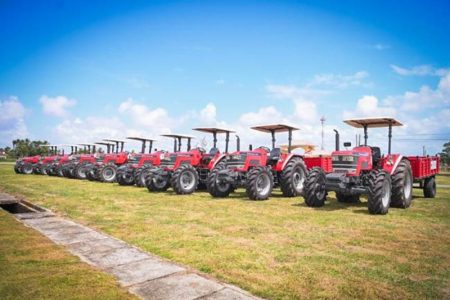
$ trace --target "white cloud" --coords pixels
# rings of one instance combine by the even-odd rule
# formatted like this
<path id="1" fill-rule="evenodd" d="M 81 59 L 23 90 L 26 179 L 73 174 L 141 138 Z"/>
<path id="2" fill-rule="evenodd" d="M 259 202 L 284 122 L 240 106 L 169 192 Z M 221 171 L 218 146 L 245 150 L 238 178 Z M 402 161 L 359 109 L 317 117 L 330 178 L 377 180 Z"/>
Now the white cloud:
<path id="1" fill-rule="evenodd" d="M 26 112 L 25 108 L 16 96 L 11 96 L 5 100 L 0 100 L 0 146 L 7 145 L 11 145 L 11 140 L 19 138 L 24 138 L 28 136 L 28 130 L 24 120 Z"/>
<path id="2" fill-rule="evenodd" d="M 395 108 L 387 106 L 380 106 L 377 97 L 370 95 L 366 95 L 359 99 L 358 98 L 356 109 L 353 111 L 344 111 L 343 115 L 344 119 L 354 118 L 371 117 L 392 117 L 396 115 L 396 111 Z"/>
<path id="3" fill-rule="evenodd" d="M 200 120 L 205 123 L 208 124 L 212 124 L 216 123 L 216 106 L 212 103 L 208 103 L 200 112 Z"/>
<path id="4" fill-rule="evenodd" d="M 165 109 L 161 108 L 150 109 L 145 105 L 137 103 L 131 98 L 130 98 L 120 104 L 118 110 L 121 114 L 128 115 L 133 123 L 136 125 L 157 128 L 170 127 L 171 121 L 172 121 L 169 117 L 168 113 Z"/>
<path id="5" fill-rule="evenodd" d="M 430 65 L 422 65 L 414 66 L 410 68 L 406 68 L 400 67 L 396 65 L 391 65 L 392 70 L 396 73 L 403 76 L 443 76 L 447 74 L 449 74 L 450 70 L 449 69 L 441 68 L 437 69 Z"/>
<path id="6" fill-rule="evenodd" d="M 76 100 L 70 99 L 64 96 L 48 97 L 47 95 L 43 95 L 39 100 L 42 106 L 43 110 L 45 114 L 50 115 L 61 117 L 64 117 L 68 115 L 67 109 L 74 106 L 76 104 Z"/>
<path id="7" fill-rule="evenodd" d="M 364 81 L 369 77 L 369 73 L 365 71 L 359 71 L 351 75 L 333 74 L 319 74 L 315 76 L 313 81 L 310 84 L 310 86 L 325 85 L 342 89 L 347 88 L 351 86 L 363 86 L 368 87 L 372 86 L 372 83 Z"/>
<path id="8" fill-rule="evenodd" d="M 384 102 L 394 106 L 399 106 L 403 110 L 412 112 L 417 111 L 444 106 L 448 106 L 450 103 L 450 74 L 447 74 L 441 77 L 436 89 L 433 89 L 427 86 L 423 86 L 417 91 L 408 91 L 401 95 L 387 97 Z"/>
<path id="9" fill-rule="evenodd" d="M 224 85 L 225 84 L 225 80 L 221 79 L 219 79 L 215 81 L 215 84 L 218 85 Z"/>

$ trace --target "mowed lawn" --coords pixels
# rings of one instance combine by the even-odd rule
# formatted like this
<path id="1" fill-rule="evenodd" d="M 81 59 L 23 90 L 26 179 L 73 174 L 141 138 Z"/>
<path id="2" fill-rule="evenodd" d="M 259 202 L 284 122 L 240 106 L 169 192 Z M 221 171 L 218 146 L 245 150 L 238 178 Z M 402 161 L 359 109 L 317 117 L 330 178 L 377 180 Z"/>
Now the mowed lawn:
<path id="1" fill-rule="evenodd" d="M 20 223 L 5 211 L 0 210 L 0 299 L 133 299 L 137 299 L 124 289 L 119 287 L 114 277 L 106 274 L 89 266 L 70 254 L 63 248 L 54 244 L 44 236 Z"/>
<path id="2" fill-rule="evenodd" d="M 227 199 L 214 199 L 206 192 L 198 192 L 192 195 L 178 196 L 171 192 L 149 193 L 147 189 L 37 175 L 15 175 L 11 165 L 0 165 L 0 189 L 17 195 L 21 195 L 60 214 L 101 230 L 150 252 L 200 270 L 226 282 L 235 284 L 259 296 L 276 299 L 317 298 L 435 298 L 439 299 L 450 298 L 450 189 L 438 189 L 438 197 L 434 199 L 423 199 L 421 190 L 416 190 L 412 207 L 406 210 L 392 208 L 386 216 L 374 216 L 367 213 L 365 200 L 360 204 L 339 204 L 332 193 L 325 207 L 317 209 L 307 207 L 302 198 L 282 198 L 278 192 L 268 201 L 248 201 L 243 190 Z M 450 174 L 438 178 L 439 184 L 450 184 Z"/>

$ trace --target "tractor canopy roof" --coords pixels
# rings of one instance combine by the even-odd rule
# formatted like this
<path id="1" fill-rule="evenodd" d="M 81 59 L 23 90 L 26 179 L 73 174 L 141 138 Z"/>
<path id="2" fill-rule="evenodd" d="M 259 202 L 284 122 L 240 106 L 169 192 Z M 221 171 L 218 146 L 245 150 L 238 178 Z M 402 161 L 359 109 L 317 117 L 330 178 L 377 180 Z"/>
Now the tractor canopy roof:
<path id="1" fill-rule="evenodd" d="M 295 131 L 293 130 L 298 130 L 300 129 L 289 125 L 283 124 L 274 124 L 270 125 L 264 125 L 252 127 L 250 128 L 256 130 L 263 132 L 269 133 L 274 132 L 286 132 L 290 130 Z"/>
<path id="2" fill-rule="evenodd" d="M 60 145 L 40 145 L 40 147 L 58 147 L 62 145 Z"/>
<path id="3" fill-rule="evenodd" d="M 344 120 L 344 122 L 351 126 L 358 128 L 362 128 L 366 127 L 369 128 L 373 128 L 388 127 L 389 125 L 394 126 L 402 126 L 404 125 L 397 120 L 393 118 L 387 117 L 376 117 L 374 118 L 370 118 L 354 119 Z"/>
<path id="4" fill-rule="evenodd" d="M 214 134 L 215 133 L 234 133 L 235 131 L 233 130 L 221 128 L 213 127 L 202 127 L 198 128 L 193 128 L 193 130 Z"/>
<path id="5" fill-rule="evenodd" d="M 109 142 L 105 142 L 107 141 L 103 142 L 95 142 L 96 145 L 115 145 L 115 143 Z"/>
<path id="6" fill-rule="evenodd" d="M 103 141 L 114 142 L 125 143 L 126 141 L 125 140 L 113 139 L 103 139 Z"/>
<path id="7" fill-rule="evenodd" d="M 192 139 L 196 137 L 189 135 L 173 134 L 162 134 L 161 136 L 173 138 L 184 138 L 189 139 L 187 138 Z"/>
<path id="8" fill-rule="evenodd" d="M 95 144 L 91 143 L 81 143 L 77 145 L 86 146 L 95 146 Z"/>
<path id="9" fill-rule="evenodd" d="M 137 137 L 125 137 L 128 139 L 142 141 L 156 141 L 156 140 L 151 138 Z"/>

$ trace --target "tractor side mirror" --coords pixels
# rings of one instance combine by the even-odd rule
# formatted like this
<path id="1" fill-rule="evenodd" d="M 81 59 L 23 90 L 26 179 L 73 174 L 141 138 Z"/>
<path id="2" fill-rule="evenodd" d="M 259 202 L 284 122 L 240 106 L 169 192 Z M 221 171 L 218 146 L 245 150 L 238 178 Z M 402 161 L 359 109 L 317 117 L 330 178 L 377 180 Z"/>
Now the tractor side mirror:
<path id="1" fill-rule="evenodd" d="M 344 147 L 351 147 L 351 142 L 344 142 L 343 146 L 344 144 Z"/>

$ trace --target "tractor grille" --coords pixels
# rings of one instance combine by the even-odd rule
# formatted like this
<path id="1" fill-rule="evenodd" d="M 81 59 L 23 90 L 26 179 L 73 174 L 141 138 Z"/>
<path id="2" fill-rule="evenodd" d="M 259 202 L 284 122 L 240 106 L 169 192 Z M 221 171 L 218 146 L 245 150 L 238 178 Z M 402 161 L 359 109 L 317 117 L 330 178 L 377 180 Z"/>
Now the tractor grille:
<path id="1" fill-rule="evenodd" d="M 167 167 L 171 167 L 175 165 L 175 163 L 177 156 L 175 155 L 170 155 L 170 157 L 165 157 L 161 159 L 161 161 L 160 166 L 164 168 Z"/>
<path id="2" fill-rule="evenodd" d="M 140 155 L 134 155 L 133 157 L 132 155 L 128 161 L 129 163 L 136 164 L 139 162 L 142 156 Z"/>
<path id="3" fill-rule="evenodd" d="M 232 169 L 243 168 L 243 167 L 245 164 L 246 159 L 247 155 L 245 154 L 242 154 L 238 155 L 231 155 L 227 157 L 226 164 L 227 169 Z"/>
<path id="4" fill-rule="evenodd" d="M 332 167 L 334 172 L 343 173 L 350 171 L 353 172 L 357 169 L 358 157 L 359 156 L 353 155 L 336 155 L 332 157 Z"/>

